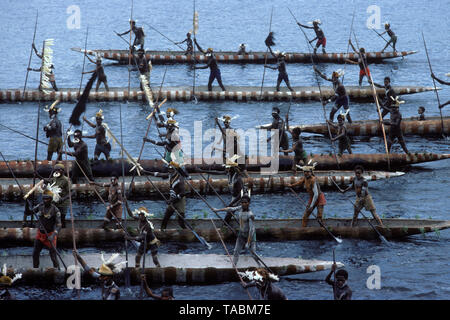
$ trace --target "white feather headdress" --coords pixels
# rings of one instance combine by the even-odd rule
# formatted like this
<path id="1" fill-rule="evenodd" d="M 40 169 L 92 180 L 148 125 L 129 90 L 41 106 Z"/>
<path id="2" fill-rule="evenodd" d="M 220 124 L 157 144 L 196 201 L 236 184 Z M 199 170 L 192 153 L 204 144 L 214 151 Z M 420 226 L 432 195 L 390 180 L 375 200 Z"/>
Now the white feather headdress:
<path id="1" fill-rule="evenodd" d="M 121 266 L 127 263 L 127 261 L 123 261 L 116 263 L 114 263 L 115 260 L 120 257 L 120 254 L 116 253 L 115 253 L 107 260 L 105 260 L 103 252 L 101 254 L 101 259 L 103 263 L 104 264 L 112 269 L 113 272 L 118 273 L 122 270 L 123 267 Z"/>
<path id="2" fill-rule="evenodd" d="M 60 201 L 60 195 L 61 191 L 62 191 L 60 187 L 56 185 L 56 182 L 46 186 L 48 187 L 46 189 L 51 191 L 53 195 L 52 201 L 56 203 Z"/>
<path id="3" fill-rule="evenodd" d="M 52 57 L 53 59 L 53 51 L 50 47 L 55 44 L 54 43 L 54 39 L 48 39 L 44 41 L 43 53 L 42 58 L 41 77 L 41 81 L 40 86 L 43 93 L 47 94 L 49 93 L 48 89 L 52 88 L 50 81 L 50 75 L 52 71 L 51 68 L 53 64 Z"/>
<path id="4" fill-rule="evenodd" d="M 13 278 L 11 280 L 11 284 L 12 284 L 16 281 L 22 278 L 22 274 L 18 273 L 20 274 L 15 274 Z M 3 276 L 7 276 L 7 271 L 8 273 L 7 269 L 6 262 L 3 266 L 2 271 Z"/>
<path id="5" fill-rule="evenodd" d="M 313 171 L 315 168 L 317 164 L 317 162 L 314 162 L 311 166 L 312 159 L 310 159 L 307 164 L 307 165 L 304 166 L 296 165 L 297 167 L 298 168 L 304 171 Z"/>
<path id="6" fill-rule="evenodd" d="M 144 92 L 147 100 L 152 111 L 154 108 L 154 102 L 153 95 L 150 89 L 150 84 L 149 80 L 146 75 L 142 74 L 141 73 L 139 77 L 143 88 L 144 88 Z"/>

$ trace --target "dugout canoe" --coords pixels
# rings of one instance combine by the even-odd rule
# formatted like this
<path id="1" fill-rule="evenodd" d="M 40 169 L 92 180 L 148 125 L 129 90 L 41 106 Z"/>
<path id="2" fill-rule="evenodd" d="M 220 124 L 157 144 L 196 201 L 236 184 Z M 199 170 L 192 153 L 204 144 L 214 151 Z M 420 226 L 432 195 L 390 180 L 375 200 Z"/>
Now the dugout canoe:
<path id="1" fill-rule="evenodd" d="M 297 218 L 281 219 L 255 219 L 256 236 L 258 241 L 286 241 L 309 240 L 328 240 L 333 241 L 329 234 L 314 219 L 310 219 L 306 228 L 301 228 L 301 219 Z M 446 220 L 385 218 L 383 221 L 385 228 L 377 227 L 379 232 L 389 239 L 398 239 L 410 236 L 434 232 L 438 234 L 442 230 L 450 228 L 450 221 Z M 100 219 L 92 220 L 76 220 L 75 221 L 75 239 L 78 247 L 108 247 L 124 241 L 124 232 L 119 229 L 106 231 L 98 227 L 104 222 Z M 379 237 L 366 220 L 360 217 L 356 226 L 351 228 L 351 218 L 330 218 L 324 219 L 324 223 L 334 235 L 342 238 L 355 239 L 374 240 Z M 22 228 L 22 221 L 0 221 L 0 243 L 2 247 L 32 246 L 36 235 L 36 228 Z M 165 232 L 161 232 L 160 227 L 162 218 L 155 218 L 151 220 L 155 228 L 155 236 L 163 242 L 199 242 L 189 229 L 180 229 L 176 220 L 171 219 Z M 187 219 L 197 233 L 209 242 L 219 242 L 220 239 L 210 219 Z M 71 222 L 69 221 L 66 228 L 62 229 L 58 237 L 58 246 L 68 248 L 73 246 Z M 214 222 L 222 238 L 228 242 L 233 242 L 236 238 L 235 234 L 228 228 L 222 226 L 223 222 L 215 217 Z M 127 229 L 132 234 L 136 234 L 137 222 L 133 220 L 127 220 Z M 233 220 L 229 223 L 234 230 L 238 230 L 238 223 Z M 377 222 L 371 218 L 372 225 L 377 226 Z M 187 217 L 191 214 L 188 210 Z"/>
<path id="2" fill-rule="evenodd" d="M 417 120 L 417 116 L 412 118 L 407 118 L 403 119 L 401 124 L 403 135 L 409 136 L 412 135 L 427 137 L 435 137 L 450 134 L 450 117 L 443 117 L 442 122 L 440 117 L 429 117 L 425 120 L 421 121 Z M 353 136 L 382 136 L 382 130 L 378 120 L 368 120 L 366 121 L 355 121 L 352 123 L 346 123 L 347 132 Z M 293 125 L 289 128 L 299 127 L 304 132 L 324 135 L 329 136 L 327 124 L 323 123 L 319 124 L 301 125 Z M 330 125 L 331 133 L 336 134 L 337 130 Z M 390 126 L 384 126 L 387 133 L 390 131 Z"/>
<path id="3" fill-rule="evenodd" d="M 320 92 L 318 87 L 306 86 L 293 86 L 294 92 L 292 92 L 283 87 L 278 93 L 275 87 L 264 87 L 262 93 L 260 87 L 250 86 L 232 86 L 226 85 L 227 91 L 222 91 L 217 87 L 213 87 L 213 91 L 208 91 L 206 86 L 197 86 L 195 89 L 195 96 L 197 100 L 202 101 L 285 101 L 293 100 L 298 102 L 315 100 L 320 102 Z M 60 88 L 59 91 L 51 91 L 48 93 L 41 93 L 37 90 L 26 90 L 23 95 L 23 89 L 0 89 L 0 103 L 30 102 L 43 101 L 55 101 L 57 98 L 64 102 L 76 103 L 80 95 L 79 88 Z M 111 101 L 126 101 L 126 100 L 138 102 L 145 101 L 145 93 L 138 88 L 131 88 L 129 93 L 127 87 L 115 87 L 106 92 L 103 88 L 96 92 L 92 89 L 87 100 L 92 102 Z M 179 101 L 190 102 L 193 98 L 192 86 L 179 86 L 175 87 L 165 87 L 161 89 L 160 100 L 167 98 L 168 101 Z M 346 86 L 347 93 L 352 101 L 357 101 L 364 102 L 373 100 L 372 91 L 371 87 Z M 394 89 L 398 95 L 404 95 L 425 92 L 435 90 L 431 87 L 417 86 L 394 86 Z M 328 98 L 334 95 L 333 87 L 321 87 L 323 97 Z M 384 89 L 377 88 L 377 93 L 384 96 Z"/>
<path id="4" fill-rule="evenodd" d="M 295 176 L 290 172 L 282 172 L 278 174 L 270 176 L 263 176 L 253 173 L 249 173 L 249 177 L 244 179 L 245 184 L 254 194 L 269 193 L 288 191 L 287 185 L 295 183 L 303 177 L 302 173 Z M 337 191 L 332 179 L 339 185 L 347 185 L 354 181 L 354 171 L 316 171 L 317 180 L 322 189 Z M 137 177 L 133 182 L 128 199 L 141 198 L 155 198 L 162 199 L 159 193 L 146 178 L 141 177 Z M 23 196 L 17 184 L 6 184 L 9 182 L 0 180 L 0 199 L 4 201 L 20 201 Z M 84 184 L 72 184 L 72 200 L 99 199 L 94 190 L 95 186 Z M 226 176 L 213 176 L 203 175 L 219 194 L 229 194 L 228 179 Z M 201 194 L 207 194 L 214 195 L 215 193 L 205 180 L 197 174 L 191 174 L 192 180 L 189 181 L 194 188 Z M 366 171 L 363 176 L 369 181 L 374 181 L 403 176 L 403 172 Z M 168 181 L 153 177 L 148 177 L 160 191 L 167 195 L 170 191 L 170 187 Z M 26 194 L 32 187 L 31 179 L 20 179 L 19 183 Z M 186 181 L 185 188 L 187 196 L 191 196 L 195 197 L 196 193 L 192 190 Z M 96 187 L 96 189 L 101 192 L 106 200 L 109 188 L 102 188 Z M 128 177 L 125 182 L 125 191 L 130 189 L 131 177 Z M 109 183 L 109 179 L 103 182 Z M 10 183 L 16 183 L 13 179 Z"/>
<path id="5" fill-rule="evenodd" d="M 388 162 L 385 154 L 344 154 L 336 158 L 334 155 L 326 154 L 310 154 L 307 156 L 317 163 L 316 170 L 353 170 L 356 165 L 361 165 L 367 170 L 386 170 Z M 403 154 L 391 153 L 389 158 L 390 160 L 391 170 L 402 168 L 414 164 L 436 161 L 450 158 L 450 154 L 419 153 Z M 109 177 L 114 174 L 118 175 L 122 175 L 122 161 L 118 159 L 106 161 L 106 160 L 91 161 L 91 166 L 94 177 Z M 186 164 L 186 170 L 190 173 L 195 173 L 198 169 L 207 170 L 223 170 L 222 158 L 210 158 L 200 159 L 184 159 L 192 164 Z M 30 160 L 10 160 L 8 163 L 15 175 L 22 178 L 32 177 L 34 172 L 34 161 Z M 275 161 L 270 157 L 265 157 L 249 156 L 246 163 L 248 172 L 259 171 L 263 168 L 268 167 Z M 156 159 L 152 160 L 145 159 L 139 161 L 144 170 L 151 172 L 167 172 L 165 165 L 161 160 Z M 288 156 L 280 155 L 278 161 L 278 167 L 274 162 L 272 170 L 284 171 L 290 171 L 292 167 L 293 156 Z M 38 173 L 44 177 L 48 177 L 57 161 L 39 160 L 37 163 Z M 0 161 L 0 178 L 11 178 L 10 172 L 4 161 Z M 130 170 L 133 166 L 125 161 L 125 175 L 131 175 Z M 72 160 L 66 161 L 62 161 L 71 169 L 74 165 Z"/>
<path id="6" fill-rule="evenodd" d="M 358 60 L 358 54 L 354 53 L 319 53 L 315 54 L 307 53 L 297 53 L 287 52 L 285 59 L 287 63 L 311 63 L 311 56 L 316 62 L 329 63 L 345 63 L 345 59 L 349 59 L 354 61 Z M 198 63 L 206 63 L 207 57 L 203 54 L 196 54 L 194 59 L 194 55 L 185 55 L 183 51 L 153 51 L 147 50 L 145 54 L 147 60 L 151 60 L 153 64 L 174 64 L 193 63 L 196 59 Z M 235 52 L 229 51 L 216 51 L 215 56 L 219 63 L 240 64 L 265 64 L 267 54 L 267 63 L 276 63 L 276 58 L 266 52 L 251 52 L 245 55 L 239 55 Z M 129 50 L 85 50 L 81 48 L 75 47 L 70 50 L 81 53 L 85 52 L 89 55 L 94 56 L 98 55 L 105 59 L 116 61 L 122 64 L 129 64 Z M 379 62 L 380 63 L 384 60 L 402 57 L 417 53 L 417 51 L 399 51 L 395 52 L 367 52 L 366 56 L 369 63 Z"/>
<path id="7" fill-rule="evenodd" d="M 235 271 L 228 256 L 215 254 L 158 254 L 158 258 L 162 268 L 155 267 L 152 260 L 147 257 L 145 272 L 148 283 L 183 284 L 209 284 L 240 280 Z M 0 265 L 6 264 L 8 268 L 8 273 L 22 273 L 22 278 L 14 285 L 39 285 L 48 286 L 54 284 L 58 285 L 65 284 L 69 274 L 52 268 L 52 264 L 48 253 L 40 256 L 40 268 L 32 268 L 32 259 L 31 255 L 0 256 Z M 261 257 L 265 264 L 278 276 L 284 276 L 321 271 L 331 269 L 333 261 L 310 260 L 294 258 L 272 257 Z M 97 268 L 102 264 L 100 253 L 80 253 L 88 265 Z M 257 265 L 251 256 L 241 255 L 237 265 L 238 270 L 242 272 Z M 134 266 L 135 254 L 129 253 L 128 258 L 131 271 L 131 284 L 140 284 L 140 269 L 131 268 Z M 71 252 L 61 254 L 67 266 L 74 265 L 74 258 Z M 93 278 L 82 271 L 81 279 L 83 284 L 88 283 L 93 283 Z M 113 276 L 117 284 L 124 284 L 124 277 L 122 272 Z M 118 261 L 125 260 L 124 253 Z M 343 267 L 343 263 L 337 262 L 339 267 Z M 106 254 L 104 258 L 108 259 L 110 255 Z"/>

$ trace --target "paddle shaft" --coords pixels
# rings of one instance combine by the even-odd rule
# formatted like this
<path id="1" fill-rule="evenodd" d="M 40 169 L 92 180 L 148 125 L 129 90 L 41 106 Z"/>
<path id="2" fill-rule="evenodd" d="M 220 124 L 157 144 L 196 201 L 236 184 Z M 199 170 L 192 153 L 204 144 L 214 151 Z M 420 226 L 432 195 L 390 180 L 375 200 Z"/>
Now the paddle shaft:
<path id="1" fill-rule="evenodd" d="M 349 33 L 349 38 L 347 39 L 351 40 L 351 36 L 353 28 L 354 19 L 355 15 L 356 5 L 355 7 L 353 1 L 352 3 L 354 7 L 354 8 L 353 12 L 351 25 Z M 345 73 L 347 62 L 347 60 L 345 60 L 344 63 L 344 73 L 342 77 L 342 84 L 344 83 Z M 350 46 L 350 43 L 347 43 L 347 49 L 346 53 L 348 57 L 348 55 Z"/>
<path id="2" fill-rule="evenodd" d="M 264 82 L 265 78 L 266 67 L 268 58 L 269 50 L 269 48 L 267 48 L 266 51 L 264 64 L 263 73 L 262 82 L 261 86 L 259 99 L 261 99 L 262 95 Z M 273 12 L 273 7 L 272 5 L 270 20 L 269 31 L 269 35 L 271 31 L 272 22 Z"/>
<path id="3" fill-rule="evenodd" d="M 78 94 L 79 97 L 80 95 L 81 89 L 84 75 L 85 65 L 86 53 L 87 47 L 87 43 L 89 27 L 87 27 L 86 31 L 85 44 L 84 48 L 83 63 L 81 76 L 79 89 Z"/>
<path id="4" fill-rule="evenodd" d="M 393 46 L 392 44 L 387 41 L 384 37 L 373 28 L 370 29 L 372 30 L 387 43 L 389 43 L 390 46 L 396 51 L 397 51 Z"/>
<path id="5" fill-rule="evenodd" d="M 439 111 L 440 111 L 441 125 L 442 132 L 442 136 L 444 136 L 444 128 L 442 112 L 441 108 L 439 107 L 440 105 L 440 100 L 436 85 L 435 79 L 433 77 L 432 79 L 435 93 L 437 98 Z M 427 58 L 428 64 L 430 71 L 430 73 L 433 73 L 432 68 L 427 48 L 426 43 L 423 32 L 422 30 L 422 36 L 425 50 Z"/>
<path id="6" fill-rule="evenodd" d="M 30 52 L 28 64 L 26 76 L 24 87 L 22 94 L 22 98 L 21 100 L 23 101 L 25 93 L 28 77 L 29 73 L 29 69 L 31 64 L 32 55 L 33 51 L 33 46 L 35 39 L 37 29 L 38 15 L 38 10 L 36 13 L 36 19 L 35 23 L 33 39 L 32 44 L 32 48 L 31 46 Z"/>
<path id="7" fill-rule="evenodd" d="M 303 31 L 303 28 L 299 25 L 298 25 L 299 23 L 298 21 L 288 6 L 288 9 L 290 13 L 296 22 L 300 29 Z M 305 33 L 304 34 L 308 43 L 310 47 L 314 49 L 314 48 Z"/>
<path id="8" fill-rule="evenodd" d="M 49 144 L 40 140 L 38 140 L 35 138 L 25 134 L 21 132 L 11 128 L 5 125 L 1 124 L 0 125 L 1 126 L 11 131 L 19 134 L 34 141 L 36 141 L 42 144 L 47 145 Z"/>

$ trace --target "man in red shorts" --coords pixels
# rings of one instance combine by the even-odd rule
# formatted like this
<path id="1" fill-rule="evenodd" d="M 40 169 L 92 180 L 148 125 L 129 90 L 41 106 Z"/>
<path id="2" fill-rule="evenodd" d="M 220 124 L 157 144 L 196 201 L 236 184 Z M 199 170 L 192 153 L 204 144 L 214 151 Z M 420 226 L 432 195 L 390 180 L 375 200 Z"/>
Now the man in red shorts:
<path id="1" fill-rule="evenodd" d="M 313 27 L 308 26 L 297 23 L 299 26 L 305 28 L 310 29 L 314 29 L 316 36 L 315 38 L 309 41 L 311 43 L 317 39 L 317 41 L 316 45 L 314 49 L 314 54 L 316 54 L 316 52 L 320 45 L 322 45 L 322 53 L 326 53 L 325 49 L 326 45 L 326 38 L 323 31 L 319 26 L 320 24 L 321 26 L 321 22 L 318 18 L 312 22 L 313 26 Z"/>
<path id="2" fill-rule="evenodd" d="M 353 64 L 358 64 L 360 68 L 359 77 L 359 86 L 363 85 L 362 84 L 362 79 L 366 76 L 369 83 L 370 83 L 370 80 L 371 76 L 367 61 L 366 52 L 365 54 L 365 50 L 362 46 L 358 52 L 349 39 L 349 43 L 356 54 L 357 53 L 359 57 L 357 62 L 347 59 L 346 58 L 346 62 Z"/>

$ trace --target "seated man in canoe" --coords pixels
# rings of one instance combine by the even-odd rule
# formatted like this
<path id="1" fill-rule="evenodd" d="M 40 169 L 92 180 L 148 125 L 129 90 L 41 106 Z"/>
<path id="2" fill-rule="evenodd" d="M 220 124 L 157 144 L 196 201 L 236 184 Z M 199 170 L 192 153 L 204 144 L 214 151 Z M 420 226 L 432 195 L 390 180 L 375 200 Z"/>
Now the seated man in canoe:
<path id="1" fill-rule="evenodd" d="M 247 55 L 248 53 L 246 51 L 246 45 L 243 43 L 241 43 L 238 50 L 237 54 L 240 55 Z"/>
<path id="2" fill-rule="evenodd" d="M 312 166 L 310 160 L 307 165 L 298 167 L 303 170 L 304 174 L 304 178 L 293 184 L 288 184 L 288 187 L 293 188 L 297 186 L 304 185 L 305 188 L 310 197 L 302 218 L 302 227 L 307 227 L 308 218 L 316 207 L 317 209 L 317 219 L 322 220 L 324 208 L 326 204 L 326 200 L 324 194 L 320 189 L 320 186 L 313 172 L 317 163 L 316 161 Z"/>
<path id="3" fill-rule="evenodd" d="M 418 115 L 419 115 L 418 119 L 419 121 L 423 121 L 426 120 L 425 115 L 425 107 L 421 106 L 419 106 L 418 111 Z"/>
<path id="4" fill-rule="evenodd" d="M 447 82 L 438 78 L 433 74 L 435 73 L 431 73 L 431 77 L 440 83 L 444 85 L 450 85 L 450 82 Z M 440 105 L 439 104 L 439 108 L 442 108 L 447 105 L 450 104 L 450 100 L 445 103 Z M 450 76 L 450 73 L 445 74 L 448 76 Z"/>
<path id="5" fill-rule="evenodd" d="M 252 271 L 239 272 L 239 273 L 243 279 L 250 280 L 246 283 L 242 283 L 243 288 L 247 288 L 255 286 L 258 288 L 260 295 L 261 300 L 288 300 L 282 290 L 277 286 L 272 283 L 279 280 L 278 276 L 274 275 L 263 268 L 256 268 L 256 270 Z"/>
<path id="6" fill-rule="evenodd" d="M 333 287 L 334 300 L 351 300 L 352 296 L 352 291 L 347 283 L 348 277 L 348 272 L 344 269 L 339 269 L 336 273 L 337 266 L 334 262 L 330 272 L 325 279 L 326 283 Z M 334 272 L 335 276 L 335 280 L 333 281 L 331 280 L 331 276 Z"/>
<path id="7" fill-rule="evenodd" d="M 373 217 L 378 223 L 382 227 L 384 227 L 382 221 L 377 214 L 375 206 L 372 198 L 369 192 L 368 187 L 368 183 L 363 176 L 364 168 L 358 164 L 355 168 L 355 178 L 352 184 L 345 189 L 340 191 L 344 193 L 353 188 L 355 189 L 356 197 L 354 208 L 354 213 L 351 226 L 354 227 L 357 221 L 358 216 L 360 211 L 364 208 L 368 211 L 370 211 Z"/>
<path id="8" fill-rule="evenodd" d="M 337 134 L 336 136 L 331 138 L 331 141 L 335 141 L 337 140 L 339 141 L 338 146 L 338 155 L 342 155 L 345 150 L 347 150 L 349 154 L 352 154 L 351 144 L 351 140 L 347 132 L 347 129 L 345 123 L 345 113 L 340 113 L 337 118 L 338 122 L 338 126 L 329 120 L 327 120 L 327 123 L 331 126 L 336 130 L 337 130 Z"/>
<path id="9" fill-rule="evenodd" d="M 140 261 L 143 254 L 144 256 L 149 249 L 150 249 L 154 265 L 160 268 L 160 264 L 157 255 L 160 242 L 156 237 L 154 233 L 154 228 L 152 222 L 148 219 L 154 215 L 149 213 L 147 208 L 141 207 L 132 212 L 129 206 L 127 201 L 125 199 L 125 203 L 128 215 L 133 219 L 139 221 L 138 230 L 138 236 L 133 237 L 126 235 L 127 240 L 132 240 L 140 242 L 139 248 L 135 258 L 135 268 L 140 268 Z"/>
<path id="10" fill-rule="evenodd" d="M 397 96 L 396 99 L 392 99 L 393 103 L 390 112 L 390 120 L 384 120 L 383 123 L 385 125 L 389 125 L 390 127 L 387 142 L 389 153 L 393 144 L 397 140 L 406 154 L 410 154 L 406 146 L 403 135 L 401 127 L 402 116 L 399 110 L 400 103 L 401 105 L 405 101 L 400 101 Z"/>

